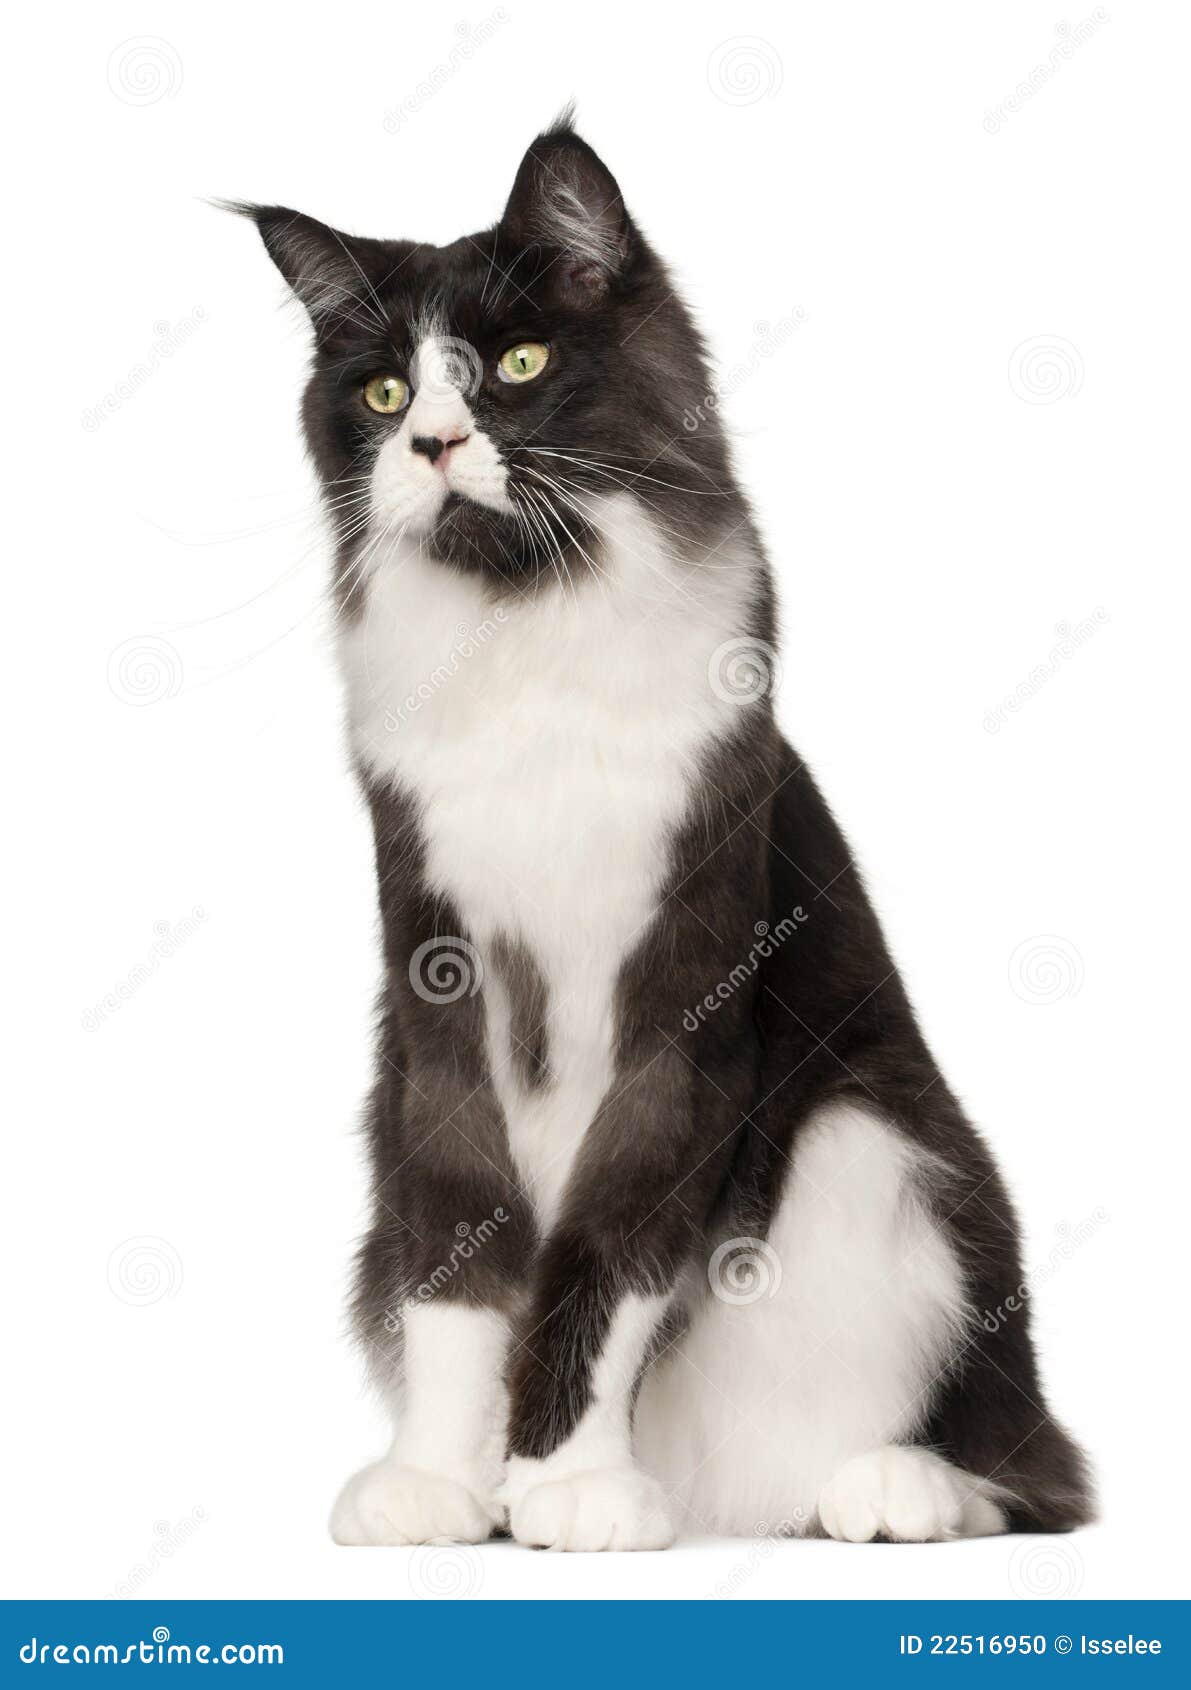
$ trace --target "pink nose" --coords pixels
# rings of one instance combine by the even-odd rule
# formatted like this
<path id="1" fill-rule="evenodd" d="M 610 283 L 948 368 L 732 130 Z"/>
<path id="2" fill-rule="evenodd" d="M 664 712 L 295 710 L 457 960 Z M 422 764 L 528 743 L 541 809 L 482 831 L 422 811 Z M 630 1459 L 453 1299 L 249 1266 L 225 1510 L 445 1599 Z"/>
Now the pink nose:
<path id="1" fill-rule="evenodd" d="M 431 435 L 419 435 L 412 437 L 411 450 L 427 457 L 431 464 L 435 464 L 445 451 L 464 442 L 469 437 L 452 429 L 448 429 Z"/>

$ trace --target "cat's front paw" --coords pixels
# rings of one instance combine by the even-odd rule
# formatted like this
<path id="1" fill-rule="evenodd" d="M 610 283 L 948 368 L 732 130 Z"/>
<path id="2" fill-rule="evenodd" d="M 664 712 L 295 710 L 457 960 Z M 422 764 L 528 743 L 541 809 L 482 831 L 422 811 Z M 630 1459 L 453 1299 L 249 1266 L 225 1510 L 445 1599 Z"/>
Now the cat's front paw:
<path id="1" fill-rule="evenodd" d="M 510 1527 L 516 1540 L 526 1546 L 566 1551 L 620 1551 L 665 1549 L 673 1543 L 675 1535 L 664 1493 L 654 1479 L 634 1468 L 603 1468 L 538 1483 L 511 1504 Z"/>
<path id="2" fill-rule="evenodd" d="M 331 1535 L 339 1545 L 377 1545 L 396 1546 L 443 1542 L 481 1543 L 489 1537 L 498 1519 L 498 1510 L 485 1506 L 466 1486 L 446 1476 L 382 1460 L 362 1470 L 348 1481 L 336 1502 L 330 1520 Z"/>
<path id="3" fill-rule="evenodd" d="M 878 1538 L 906 1542 L 942 1541 L 959 1537 L 993 1535 L 1005 1531 L 1005 1520 L 996 1504 L 979 1492 L 973 1480 L 929 1449 L 891 1446 L 856 1457 L 845 1463 L 820 1494 L 818 1515 L 825 1532 L 838 1540 L 860 1543 Z"/>

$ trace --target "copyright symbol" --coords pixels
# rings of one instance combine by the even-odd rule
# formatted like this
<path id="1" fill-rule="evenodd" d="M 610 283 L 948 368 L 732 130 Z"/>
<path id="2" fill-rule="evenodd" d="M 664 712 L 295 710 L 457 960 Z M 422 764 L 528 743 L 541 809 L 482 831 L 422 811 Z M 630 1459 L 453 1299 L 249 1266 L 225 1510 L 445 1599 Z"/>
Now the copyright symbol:
<path id="1" fill-rule="evenodd" d="M 1055 1640 L 1055 1649 L 1058 1654 L 1064 1655 L 1070 1653 L 1073 1647 L 1073 1643 L 1071 1637 L 1066 1635 L 1059 1635 Z"/>

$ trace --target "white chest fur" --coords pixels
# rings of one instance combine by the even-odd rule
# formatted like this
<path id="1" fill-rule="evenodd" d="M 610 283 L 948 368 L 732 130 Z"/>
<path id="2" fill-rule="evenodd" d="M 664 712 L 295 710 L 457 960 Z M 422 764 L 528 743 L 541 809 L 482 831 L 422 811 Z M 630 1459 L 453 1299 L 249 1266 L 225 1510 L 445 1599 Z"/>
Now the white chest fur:
<path id="1" fill-rule="evenodd" d="M 754 580 L 750 556 L 722 547 L 705 571 L 670 556 L 653 524 L 631 499 L 618 495 L 603 502 L 602 576 L 495 603 L 478 578 L 460 576 L 411 547 L 395 549 L 374 566 L 362 615 L 340 641 L 354 748 L 374 775 L 395 780 L 419 801 L 431 885 L 450 899 L 480 954 L 499 934 L 526 944 L 547 984 L 550 1085 L 529 1095 L 521 1091 L 510 1056 L 507 1005 L 495 981 L 484 981 L 490 1059 L 514 1158 L 546 1226 L 555 1213 L 575 1151 L 612 1076 L 614 992 L 618 970 L 651 918 L 666 869 L 669 834 L 687 808 L 700 750 L 731 726 L 737 709 L 709 684 L 709 665 L 718 646 L 743 634 Z"/>

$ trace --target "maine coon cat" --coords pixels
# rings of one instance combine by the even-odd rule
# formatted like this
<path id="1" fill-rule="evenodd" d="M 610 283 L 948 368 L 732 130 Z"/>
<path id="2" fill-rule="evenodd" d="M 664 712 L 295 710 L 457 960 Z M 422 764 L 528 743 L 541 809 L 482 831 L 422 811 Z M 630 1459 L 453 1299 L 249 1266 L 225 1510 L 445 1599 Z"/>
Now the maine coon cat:
<path id="1" fill-rule="evenodd" d="M 353 755 L 374 823 L 385 971 L 370 1134 L 376 1215 L 358 1264 L 357 1329 L 395 1416 L 391 1451 L 349 1481 L 333 1510 L 333 1536 L 351 1545 L 482 1539 L 505 1527 L 524 1545 L 580 1550 L 664 1548 L 677 1528 L 912 1540 L 1077 1526 L 1091 1513 L 1084 1461 L 1043 1400 L 1024 1310 L 1003 1307 L 1023 1278 L 1013 1212 L 993 1162 L 928 1052 L 846 844 L 805 766 L 777 729 L 770 697 L 775 613 L 770 569 L 727 454 L 700 337 L 610 174 L 564 117 L 526 153 L 499 223 L 445 247 L 352 237 L 282 207 L 243 207 L 314 326 L 304 429 L 338 541 L 334 592 Z"/>

